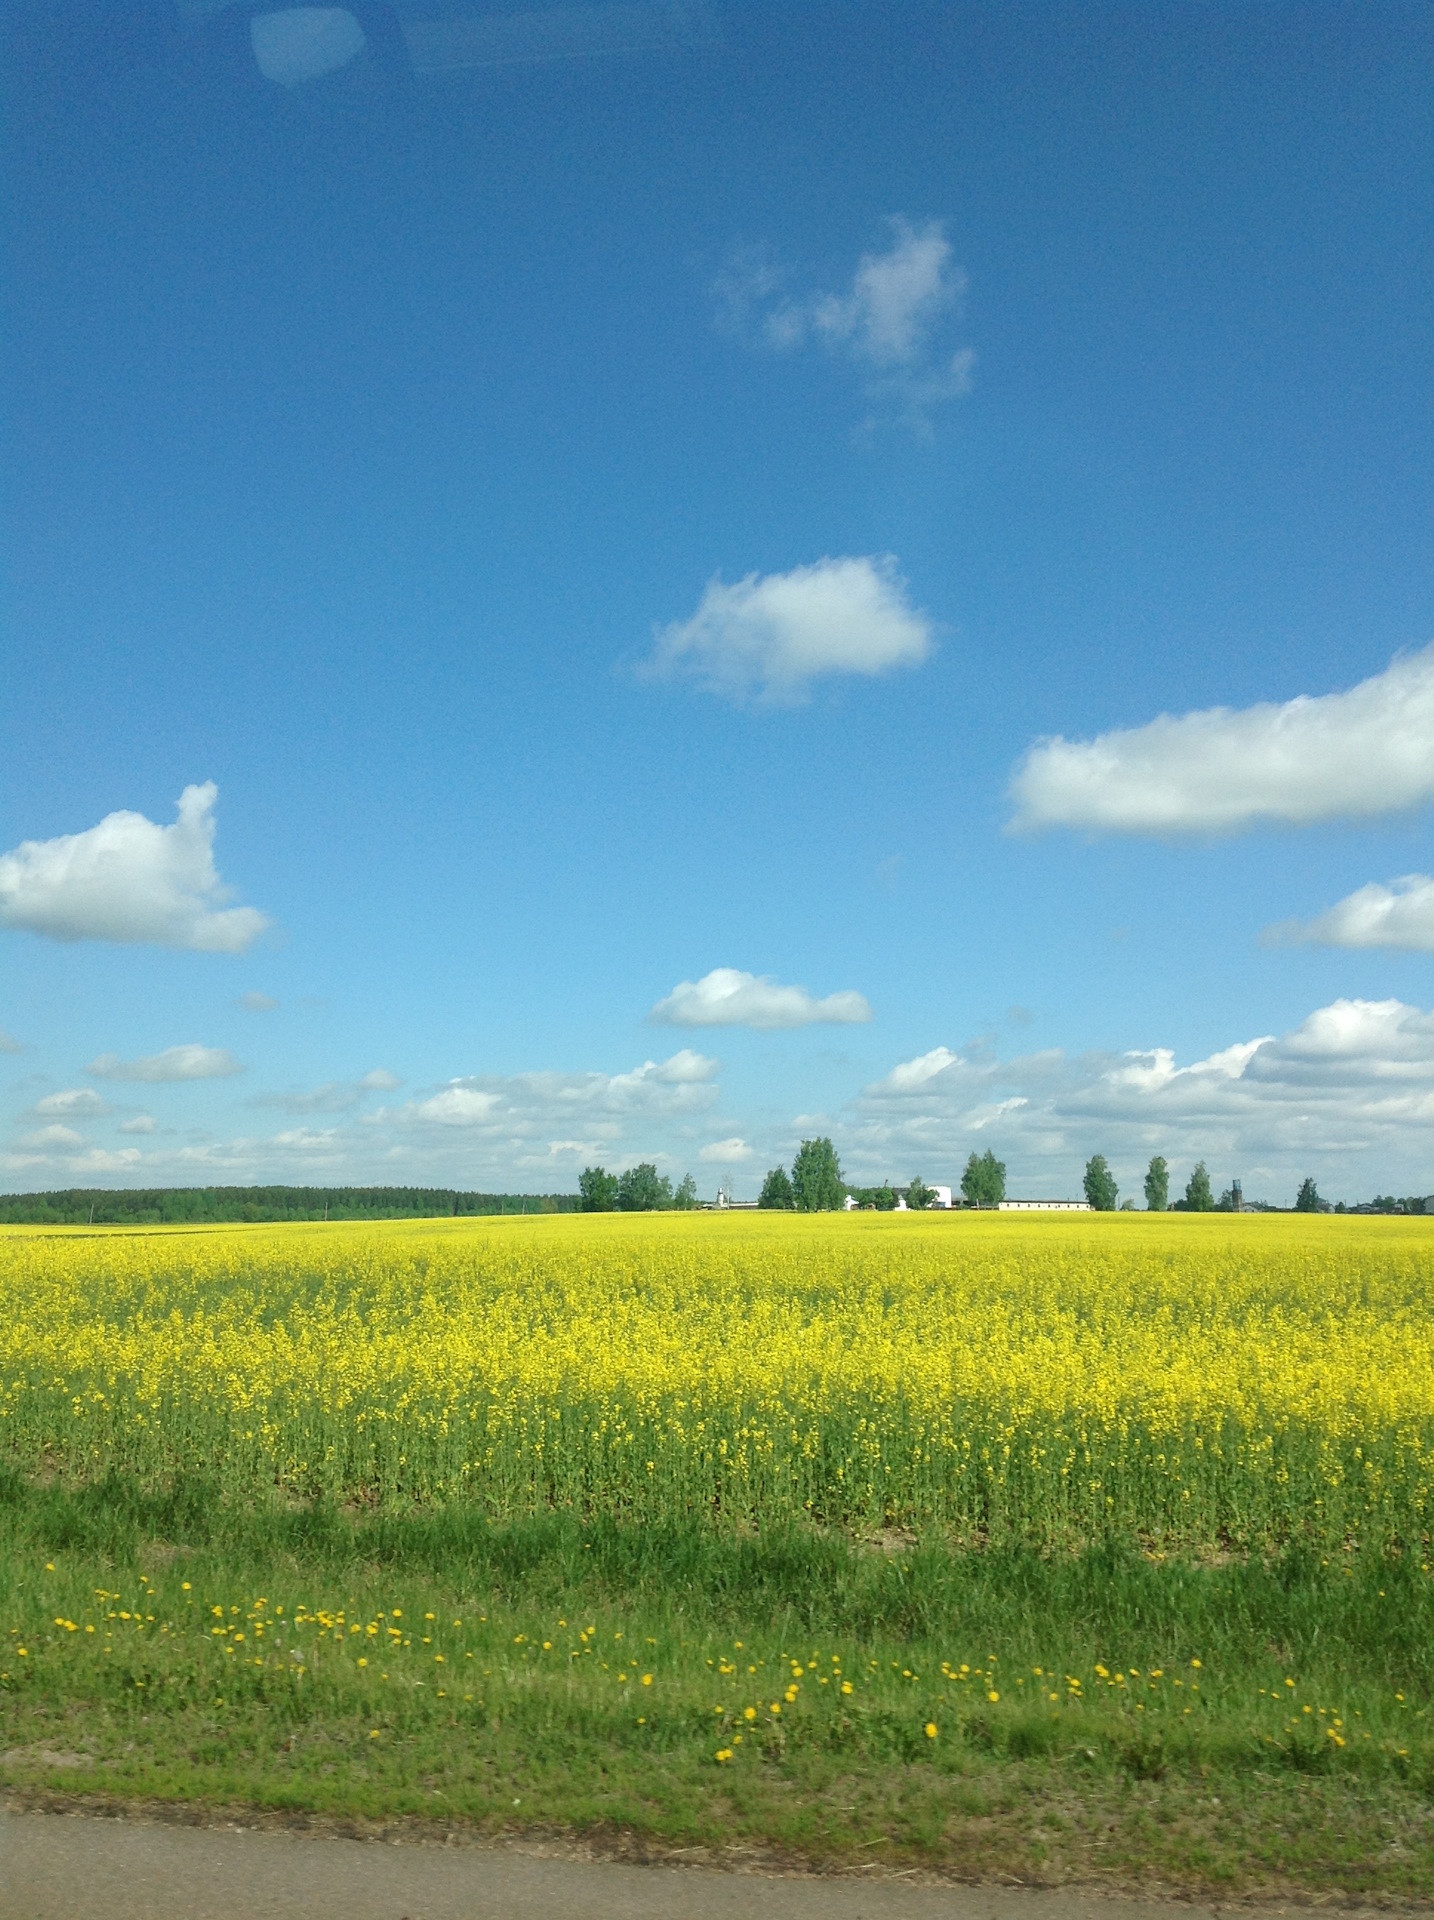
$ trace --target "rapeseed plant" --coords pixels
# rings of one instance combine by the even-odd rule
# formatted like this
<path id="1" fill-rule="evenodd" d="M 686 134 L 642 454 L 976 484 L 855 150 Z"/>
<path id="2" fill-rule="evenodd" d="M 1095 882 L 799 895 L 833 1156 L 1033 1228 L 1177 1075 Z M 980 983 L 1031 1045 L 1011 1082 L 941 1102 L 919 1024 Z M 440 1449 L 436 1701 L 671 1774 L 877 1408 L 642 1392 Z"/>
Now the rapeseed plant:
<path id="1" fill-rule="evenodd" d="M 996 1217 L 658 1215 L 72 1234 L 17 1231 L 0 1249 L 0 1450 L 14 1465 L 76 1482 L 117 1470 L 151 1483 L 184 1471 L 235 1497 L 322 1495 L 388 1508 L 457 1501 L 499 1518 L 556 1507 L 666 1522 L 695 1516 L 738 1527 L 808 1519 L 856 1531 L 938 1528 L 958 1540 L 1059 1545 L 1121 1533 L 1158 1551 L 1171 1544 L 1256 1545 L 1300 1536 L 1329 1550 L 1355 1540 L 1415 1546 L 1428 1533 L 1434 1453 L 1434 1227 L 1420 1220 L 1165 1216 L 1020 1221 Z"/>

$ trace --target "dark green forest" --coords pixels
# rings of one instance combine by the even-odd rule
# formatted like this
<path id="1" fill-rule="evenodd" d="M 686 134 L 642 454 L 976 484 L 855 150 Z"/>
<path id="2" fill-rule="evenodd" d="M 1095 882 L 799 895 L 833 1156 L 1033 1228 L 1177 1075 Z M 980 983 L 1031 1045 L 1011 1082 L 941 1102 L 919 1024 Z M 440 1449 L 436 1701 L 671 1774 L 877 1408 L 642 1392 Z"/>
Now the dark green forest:
<path id="1" fill-rule="evenodd" d="M 407 1187 L 362 1187 L 218 1186 L 145 1190 L 100 1190 L 78 1189 L 0 1196 L 0 1224 L 129 1225 L 390 1219 L 575 1212 L 581 1207 L 578 1194 L 501 1194 Z"/>

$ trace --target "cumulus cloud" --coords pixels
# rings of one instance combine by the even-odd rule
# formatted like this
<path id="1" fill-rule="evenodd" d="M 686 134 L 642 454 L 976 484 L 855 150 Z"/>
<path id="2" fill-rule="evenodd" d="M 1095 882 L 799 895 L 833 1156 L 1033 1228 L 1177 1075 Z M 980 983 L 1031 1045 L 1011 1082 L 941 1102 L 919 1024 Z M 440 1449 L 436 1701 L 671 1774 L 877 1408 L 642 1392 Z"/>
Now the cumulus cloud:
<path id="1" fill-rule="evenodd" d="M 375 1115 L 375 1124 L 407 1128 L 461 1130 L 488 1143 L 505 1142 L 519 1159 L 541 1142 L 543 1150 L 571 1148 L 579 1137 L 584 1150 L 610 1150 L 621 1145 L 629 1129 L 658 1125 L 708 1111 L 717 1098 L 718 1062 L 687 1048 L 661 1062 L 648 1061 L 624 1074 L 536 1072 L 507 1076 L 469 1076 L 456 1079 L 424 1099 L 411 1102 L 391 1114 Z"/>
<path id="2" fill-rule="evenodd" d="M 87 1150 L 60 1141 L 0 1156 L 0 1173 L 55 1176 L 55 1184 L 71 1184 L 80 1173 L 113 1174 L 117 1185 L 132 1177 L 149 1185 L 308 1179 L 321 1167 L 324 1179 L 356 1183 L 572 1191 L 578 1166 L 595 1159 L 617 1168 L 648 1159 L 678 1175 L 696 1164 L 701 1140 L 718 1129 L 711 1118 L 719 1097 L 719 1062 L 685 1047 L 662 1061 L 647 1060 L 624 1074 L 545 1072 L 461 1077 L 400 1104 L 360 1113 L 356 1104 L 335 1115 L 332 1124 L 307 1124 L 308 1114 L 323 1111 L 321 1102 L 301 1109 L 292 1124 L 275 1131 L 177 1139 L 149 1123 L 159 1139 L 140 1155 L 137 1147 L 108 1167 L 76 1158 Z M 111 1111 L 90 1088 L 49 1097 L 47 1113 L 31 1108 L 30 1119 L 65 1122 Z M 377 1068 L 368 1076 L 377 1091 L 398 1077 Z M 148 1115 L 121 1127 L 134 1134 Z M 341 1088 L 362 1088 L 362 1081 L 330 1083 Z"/>
<path id="3" fill-rule="evenodd" d="M 489 1120 L 503 1103 L 499 1094 L 466 1085 L 456 1084 L 417 1104 L 410 1110 L 414 1119 L 432 1124 L 467 1127 L 481 1124 Z"/>
<path id="4" fill-rule="evenodd" d="M 242 953 L 271 922 L 254 908 L 223 906 L 232 890 L 222 885 L 213 859 L 215 784 L 186 786 L 173 824 L 161 827 L 135 812 L 115 811 L 89 830 L 44 841 L 28 841 L 0 856 L 0 927 L 24 929 L 64 941 L 92 939 L 151 944 L 208 952 Z"/>
<path id="5" fill-rule="evenodd" d="M 102 1117 L 110 1112 L 111 1108 L 94 1089 L 83 1088 L 64 1090 L 45 1096 L 36 1102 L 32 1110 L 36 1115 L 44 1117 Z"/>
<path id="6" fill-rule="evenodd" d="M 59 1122 L 55 1122 L 21 1137 L 21 1145 L 32 1148 L 47 1148 L 80 1145 L 84 1145 L 84 1136 L 74 1129 Z"/>
<path id="7" fill-rule="evenodd" d="M 1032 747 L 1013 775 L 1014 829 L 1073 827 L 1099 832 L 1163 835 L 1231 832 L 1261 823 L 1300 826 L 1335 819 L 1358 819 L 1409 808 L 1434 797 L 1434 645 L 1403 658 L 1348 691 L 1241 709 L 1213 708 L 1178 716 L 1162 715 L 1143 727 L 1107 732 L 1088 742 L 1047 739 Z"/>
<path id="8" fill-rule="evenodd" d="M 815 342 L 863 368 L 870 397 L 891 404 L 906 423 L 927 432 L 931 408 L 970 391 L 975 355 L 970 349 L 938 344 L 943 321 L 959 312 L 967 286 L 965 273 L 953 262 L 951 246 L 940 221 L 913 223 L 900 215 L 889 219 L 887 249 L 862 255 L 849 286 L 839 292 L 792 293 L 789 274 L 766 258 L 749 254 L 734 256 L 716 284 L 725 324 L 775 350 L 788 353 Z"/>
<path id="9" fill-rule="evenodd" d="M 5 1029 L 0 1029 L 0 1053 L 17 1053 L 22 1050 L 21 1046 Z"/>
<path id="10" fill-rule="evenodd" d="M 1131 1192 L 1150 1155 L 1161 1152 L 1176 1165 L 1204 1158 L 1220 1178 L 1243 1176 L 1252 1198 L 1263 1184 L 1288 1203 L 1296 1181 L 1308 1172 L 1345 1184 L 1364 1178 L 1371 1190 L 1424 1191 L 1434 1155 L 1434 1015 L 1401 1002 L 1342 999 L 1315 1011 L 1292 1032 L 1237 1041 L 1184 1066 L 1167 1047 L 1071 1058 L 1058 1049 L 1002 1061 L 981 1045 L 957 1051 L 942 1046 L 897 1066 L 865 1090 L 839 1127 L 845 1162 L 874 1175 L 919 1166 L 957 1176 L 970 1150 L 991 1144 L 1013 1169 L 1012 1191 L 1057 1196 L 1079 1191 L 1080 1171 L 1090 1152 L 1106 1151 Z"/>
<path id="11" fill-rule="evenodd" d="M 91 1175 L 132 1175 L 142 1160 L 141 1151 L 135 1148 L 109 1149 L 91 1147 L 76 1151 L 54 1142 L 42 1148 L 34 1148 L 18 1153 L 0 1153 L 0 1173 L 34 1175 L 58 1171 L 68 1180 Z"/>
<path id="12" fill-rule="evenodd" d="M 276 1010 L 280 1004 L 278 1000 L 256 990 L 249 990 L 238 997 L 237 1004 L 246 1011 L 255 1012 L 264 1012 Z"/>
<path id="13" fill-rule="evenodd" d="M 193 1042 L 170 1047 L 159 1054 L 124 1061 L 111 1052 L 97 1056 L 84 1070 L 93 1077 L 117 1081 L 154 1083 L 183 1082 L 232 1076 L 245 1070 L 227 1049 L 206 1047 Z"/>
<path id="14" fill-rule="evenodd" d="M 789 1029 L 816 1023 L 859 1023 L 871 1020 L 871 1008 L 861 993 L 846 989 L 818 999 L 802 987 L 780 985 L 775 979 L 730 968 L 716 968 L 696 982 L 683 981 L 651 1009 L 647 1017 L 652 1023 L 682 1026 L 744 1026 L 759 1030 Z"/>
<path id="15" fill-rule="evenodd" d="M 306 1128 L 284 1130 L 272 1138 L 271 1146 L 276 1149 L 305 1156 L 339 1157 L 345 1151 L 346 1143 L 337 1129 L 317 1130 Z"/>
<path id="16" fill-rule="evenodd" d="M 922 665 L 932 650 L 932 624 L 925 614 L 911 607 L 893 556 L 827 558 L 775 575 L 750 574 L 730 585 L 714 577 L 692 618 L 660 628 L 646 672 L 654 677 L 684 676 L 709 691 L 740 702 L 753 698 L 766 705 L 793 704 L 806 698 L 813 680 L 832 674 L 879 675 L 896 668 Z"/>
<path id="17" fill-rule="evenodd" d="M 754 1150 L 741 1138 L 735 1136 L 705 1145 L 699 1151 L 698 1157 L 701 1162 L 729 1164 L 746 1162 L 753 1157 Z"/>
<path id="18" fill-rule="evenodd" d="M 272 1102 L 295 1119 L 272 1132 L 237 1131 L 230 1137 L 171 1137 L 144 1113 L 121 1120 L 121 1134 L 159 1136 L 108 1155 L 54 1133 L 0 1156 L 0 1173 L 66 1185 L 94 1175 L 110 1184 L 183 1184 L 218 1179 L 234 1183 L 311 1178 L 306 1169 L 322 1169 L 324 1178 L 363 1184 L 451 1185 L 462 1188 L 572 1190 L 577 1167 L 592 1159 L 617 1168 L 648 1159 L 677 1175 L 697 1165 L 701 1143 L 725 1127 L 713 1117 L 720 1095 L 718 1061 L 686 1046 L 659 1060 L 647 1060 L 625 1072 L 542 1072 L 463 1076 L 402 1102 L 361 1113 L 358 1102 L 333 1107 L 332 1123 L 321 1120 L 337 1087 L 343 1095 L 391 1091 L 398 1077 L 385 1069 Z M 74 1088 L 46 1096 L 25 1117 L 38 1131 L 52 1123 L 73 1132 L 84 1120 L 113 1111 L 93 1088 Z"/>
<path id="19" fill-rule="evenodd" d="M 1387 948 L 1434 953 L 1434 877 L 1411 873 L 1385 886 L 1373 882 L 1355 891 L 1310 923 L 1291 922 L 1267 930 L 1266 941 L 1272 944 L 1308 944 L 1355 949 Z"/>

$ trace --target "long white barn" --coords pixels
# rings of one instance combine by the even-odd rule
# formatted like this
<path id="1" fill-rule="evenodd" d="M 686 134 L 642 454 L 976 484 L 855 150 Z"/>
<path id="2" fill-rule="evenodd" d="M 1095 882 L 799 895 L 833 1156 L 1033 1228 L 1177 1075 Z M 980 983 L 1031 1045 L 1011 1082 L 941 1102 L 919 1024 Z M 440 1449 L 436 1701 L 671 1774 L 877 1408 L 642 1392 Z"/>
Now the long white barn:
<path id="1" fill-rule="evenodd" d="M 1092 1209 L 1086 1200 L 1054 1199 L 1008 1199 L 999 1202 L 999 1210 L 1038 1210 L 1042 1211 L 1057 1210 L 1088 1211 Z"/>

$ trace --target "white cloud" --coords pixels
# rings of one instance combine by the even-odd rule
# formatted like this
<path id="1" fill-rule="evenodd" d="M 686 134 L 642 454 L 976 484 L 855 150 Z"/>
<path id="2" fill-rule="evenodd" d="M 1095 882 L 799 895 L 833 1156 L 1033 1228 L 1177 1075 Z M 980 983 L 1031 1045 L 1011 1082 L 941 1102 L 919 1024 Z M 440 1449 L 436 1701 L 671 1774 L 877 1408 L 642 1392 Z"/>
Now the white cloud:
<path id="1" fill-rule="evenodd" d="M 90 1117 L 102 1117 L 111 1111 L 109 1106 L 94 1089 L 83 1088 L 65 1090 L 45 1096 L 36 1102 L 32 1110 L 37 1116 Z"/>
<path id="2" fill-rule="evenodd" d="M 271 923 L 257 909 L 221 906 L 232 890 L 222 885 L 213 860 L 215 784 L 187 786 L 179 799 L 177 821 L 163 828 L 135 812 L 113 812 L 90 830 L 45 841 L 27 841 L 0 857 L 0 926 L 32 931 L 58 940 L 102 939 L 214 952 L 241 953 Z"/>
<path id="3" fill-rule="evenodd" d="M 711 580 L 693 617 L 658 630 L 655 652 L 644 671 L 659 678 L 679 674 L 694 679 L 703 689 L 739 701 L 754 697 L 766 704 L 790 704 L 804 700 L 814 679 L 836 673 L 870 676 L 923 663 L 933 649 L 930 619 L 910 606 L 893 556 L 826 558 L 782 574 L 750 575 L 728 586 L 718 577 Z"/>
<path id="4" fill-rule="evenodd" d="M 854 353 L 878 366 L 909 364 L 925 356 L 933 324 L 942 312 L 957 305 L 965 292 L 966 276 L 951 264 L 951 248 L 940 222 L 926 222 L 919 230 L 897 215 L 891 222 L 892 243 L 887 252 L 863 255 L 847 294 L 828 294 L 813 301 L 808 314 L 792 318 L 792 307 L 785 308 L 786 324 L 778 323 L 778 344 L 789 345 L 809 326 L 814 333 L 849 345 Z"/>
<path id="5" fill-rule="evenodd" d="M 111 1150 L 92 1146 L 80 1152 L 72 1151 L 65 1143 L 53 1140 L 42 1148 L 20 1153 L 0 1153 L 0 1173 L 27 1176 L 32 1179 L 58 1173 L 67 1182 L 88 1175 L 128 1175 L 135 1171 L 142 1159 L 140 1151 L 134 1148 Z"/>
<path id="6" fill-rule="evenodd" d="M 304 1128 L 283 1131 L 273 1137 L 272 1145 L 276 1148 L 307 1156 L 320 1155 L 335 1157 L 343 1153 L 346 1143 L 337 1129 L 316 1130 Z"/>
<path id="7" fill-rule="evenodd" d="M 1203 1157 L 1219 1181 L 1243 1175 L 1246 1194 L 1289 1202 L 1299 1178 L 1310 1172 L 1350 1199 L 1372 1190 L 1424 1192 L 1434 1179 L 1434 1015 L 1396 1001 L 1341 1000 L 1317 1010 L 1289 1034 L 1241 1040 L 1182 1067 L 1168 1047 L 1070 1058 L 1058 1049 L 1002 1062 L 981 1045 L 959 1052 L 943 1047 L 898 1065 L 861 1095 L 837 1130 L 845 1164 L 858 1173 L 901 1175 L 916 1168 L 958 1177 L 969 1151 L 991 1145 L 1010 1166 L 1013 1193 L 1078 1194 L 1083 1161 L 1096 1150 L 1108 1153 L 1126 1191 L 1137 1193 L 1146 1160 L 1157 1151 L 1184 1168 Z"/>
<path id="8" fill-rule="evenodd" d="M 508 1076 L 468 1076 L 454 1080 L 434 1094 L 383 1117 L 389 1125 L 460 1128 L 511 1141 L 516 1151 L 530 1141 L 570 1145 L 580 1130 L 584 1148 L 620 1143 L 628 1127 L 707 1111 L 716 1099 L 718 1062 L 687 1048 L 660 1062 L 649 1061 L 625 1074 L 534 1072 Z"/>
<path id="9" fill-rule="evenodd" d="M 463 1085 L 454 1085 L 418 1104 L 412 1110 L 412 1117 L 420 1121 L 448 1126 L 474 1126 L 487 1122 L 501 1105 L 500 1095 Z"/>
<path id="10" fill-rule="evenodd" d="M 757 337 L 772 350 L 794 351 L 816 341 L 866 369 L 870 396 L 893 404 L 907 424 L 926 432 L 931 407 L 969 392 L 975 357 L 971 350 L 937 346 L 940 323 L 959 312 L 967 279 L 955 262 L 941 221 L 913 224 L 900 215 L 889 219 L 890 244 L 885 251 L 864 254 L 846 291 L 796 295 L 787 291 L 790 275 L 767 259 L 750 255 L 735 257 L 716 285 L 727 323 L 741 333 L 756 323 Z"/>
<path id="11" fill-rule="evenodd" d="M 143 1156 L 138 1148 L 108 1149 L 93 1147 L 82 1154 L 72 1158 L 66 1164 L 66 1170 L 70 1175 L 131 1173 L 140 1163 Z"/>
<path id="12" fill-rule="evenodd" d="M 923 1055 L 894 1067 L 884 1083 L 891 1092 L 907 1093 L 924 1086 L 937 1076 L 958 1063 L 959 1057 L 943 1045 Z"/>
<path id="13" fill-rule="evenodd" d="M 392 1091 L 402 1084 L 401 1078 L 385 1069 L 379 1068 L 365 1073 L 357 1083 L 360 1089 L 367 1091 Z"/>
<path id="14" fill-rule="evenodd" d="M 1270 943 L 1286 942 L 1356 949 L 1385 948 L 1434 953 L 1434 877 L 1412 873 L 1385 886 L 1373 882 L 1355 891 L 1319 917 L 1306 924 L 1291 922 L 1268 930 L 1266 937 Z"/>
<path id="15" fill-rule="evenodd" d="M 1018 766 L 1012 780 L 1016 830 L 1059 826 L 1133 834 L 1223 833 L 1262 823 L 1300 826 L 1340 818 L 1365 818 L 1418 805 L 1434 796 L 1434 650 L 1434 645 L 1392 664 L 1349 691 L 1236 710 L 1217 708 L 1157 719 L 1141 728 L 1110 731 L 1084 743 L 1058 737 L 1037 743 Z"/>
<path id="16" fill-rule="evenodd" d="M 237 1004 L 245 1010 L 253 1012 L 264 1012 L 276 1010 L 281 1003 L 276 999 L 256 990 L 248 990 L 239 996 Z"/>
<path id="17" fill-rule="evenodd" d="M 0 1029 L 0 1053 L 17 1053 L 22 1051 L 21 1045 L 4 1029 Z"/>
<path id="18" fill-rule="evenodd" d="M 719 1096 L 719 1062 L 688 1048 L 620 1074 L 544 1072 L 462 1077 L 404 1104 L 348 1116 L 327 1127 L 296 1124 L 271 1134 L 157 1143 L 143 1152 L 144 1184 L 185 1184 L 200 1178 L 238 1182 L 305 1179 L 321 1166 L 324 1178 L 363 1184 L 446 1185 L 494 1190 L 571 1191 L 584 1160 L 619 1168 L 648 1159 L 677 1175 L 695 1166 Z M 67 1183 L 80 1168 L 71 1150 L 55 1142 L 46 1149 L 0 1156 L 0 1172 L 32 1178 L 43 1171 Z M 80 1117 L 99 1099 L 90 1089 L 74 1089 Z M 128 1150 L 135 1157 L 112 1168 L 120 1184 L 139 1159 L 137 1149 Z M 70 1108 L 61 1107 L 47 1117 L 69 1118 Z"/>
<path id="19" fill-rule="evenodd" d="M 781 985 L 772 978 L 729 968 L 716 968 L 696 982 L 683 981 L 651 1009 L 647 1017 L 652 1023 L 683 1026 L 744 1026 L 760 1030 L 789 1029 L 816 1023 L 859 1023 L 871 1020 L 871 1010 L 863 995 L 853 990 L 839 991 L 818 1000 L 802 987 Z"/>
<path id="20" fill-rule="evenodd" d="M 227 1049 L 203 1047 L 195 1042 L 170 1047 L 158 1054 L 126 1061 L 111 1053 L 99 1055 L 84 1070 L 92 1076 L 108 1080 L 151 1083 L 183 1082 L 232 1076 L 245 1070 Z"/>
<path id="21" fill-rule="evenodd" d="M 31 1148 L 51 1148 L 84 1144 L 84 1136 L 72 1128 L 60 1123 L 52 1123 L 21 1137 L 21 1145 Z"/>
<path id="22" fill-rule="evenodd" d="M 146 1114 L 140 1114 L 121 1122 L 118 1129 L 122 1134 L 137 1135 L 147 1135 L 155 1132 L 157 1124 L 153 1118 Z"/>
<path id="23" fill-rule="evenodd" d="M 698 1155 L 700 1161 L 706 1163 L 743 1163 L 752 1159 L 754 1151 L 742 1138 L 734 1137 L 710 1143 L 701 1148 Z"/>

